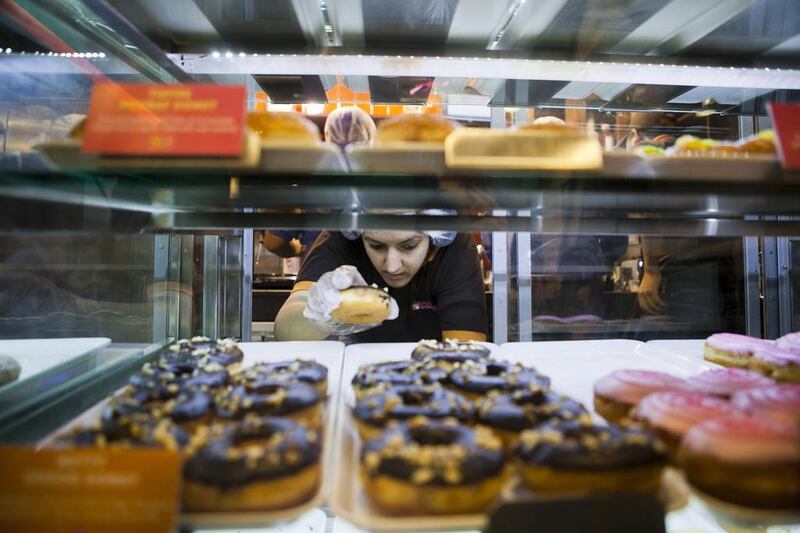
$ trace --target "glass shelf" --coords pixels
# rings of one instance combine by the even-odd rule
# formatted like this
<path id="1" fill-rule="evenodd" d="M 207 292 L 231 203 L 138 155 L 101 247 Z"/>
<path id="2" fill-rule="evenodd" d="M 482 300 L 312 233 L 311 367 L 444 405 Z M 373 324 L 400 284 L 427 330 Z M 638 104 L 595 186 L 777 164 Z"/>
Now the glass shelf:
<path id="1" fill-rule="evenodd" d="M 4 209 L 4 226 L 32 230 L 129 231 L 220 230 L 259 227 L 312 228 L 458 229 L 464 231 L 505 231 L 625 234 L 638 233 L 703 236 L 800 235 L 800 178 L 786 173 L 783 179 L 758 183 L 705 180 L 601 177 L 585 173 L 475 176 L 453 177 L 398 175 L 332 174 L 287 175 L 250 171 L 112 171 L 101 172 L 9 171 L 0 174 L 3 204 L 16 209 Z M 450 216 L 399 216 L 425 209 L 452 209 Z M 89 214 L 102 212 L 107 215 L 99 219 Z M 57 213 L 49 206 L 59 204 Z"/>

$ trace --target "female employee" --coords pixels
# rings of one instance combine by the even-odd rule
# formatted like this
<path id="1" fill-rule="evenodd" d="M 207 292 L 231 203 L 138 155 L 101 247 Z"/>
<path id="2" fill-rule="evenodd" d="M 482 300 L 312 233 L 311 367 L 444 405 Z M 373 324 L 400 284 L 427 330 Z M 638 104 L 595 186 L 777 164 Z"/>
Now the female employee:
<path id="1" fill-rule="evenodd" d="M 422 339 L 486 340 L 487 317 L 484 291 L 476 247 L 468 235 L 451 232 L 371 231 L 362 232 L 323 232 L 305 258 L 292 293 L 277 315 L 275 323 L 276 340 L 320 340 L 332 335 L 353 334 L 355 342 L 415 342 Z M 330 313 L 339 304 L 338 291 L 351 286 L 373 284 L 387 288 L 395 306 L 386 322 L 360 326 L 340 324 L 331 320 Z"/>

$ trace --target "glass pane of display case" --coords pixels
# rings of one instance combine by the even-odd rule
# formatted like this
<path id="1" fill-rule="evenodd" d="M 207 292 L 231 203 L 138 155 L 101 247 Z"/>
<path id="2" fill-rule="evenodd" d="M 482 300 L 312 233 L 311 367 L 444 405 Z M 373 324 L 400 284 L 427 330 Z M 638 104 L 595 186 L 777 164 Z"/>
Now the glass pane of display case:
<path id="1" fill-rule="evenodd" d="M 415 384 L 437 375 L 447 385 L 386 402 L 418 404 L 425 394 L 461 394 L 475 421 L 499 394 L 469 391 L 463 384 L 492 384 L 533 406 L 552 399 L 545 382 L 611 424 L 645 416 L 625 398 L 623 416 L 604 411 L 595 385 L 615 370 L 663 371 L 654 390 L 666 382 L 727 414 L 739 389 L 684 391 L 700 372 L 717 369 L 705 339 L 722 331 L 754 338 L 733 337 L 731 356 L 755 384 L 795 380 L 796 357 L 767 342 L 800 328 L 800 176 L 778 148 L 786 135 L 770 105 L 800 103 L 800 5 L 794 0 L 657 1 L 581 0 L 319 0 L 0 0 L 0 378 L 0 443 L 75 447 L 79 425 L 95 451 L 122 442 L 181 449 L 189 462 L 208 441 L 285 406 L 283 391 L 294 386 L 315 402 L 300 419 L 321 475 L 299 505 L 222 510 L 229 475 L 250 484 L 253 462 L 281 463 L 265 447 L 284 440 L 258 437 L 256 445 L 223 454 L 241 462 L 233 468 L 199 469 L 215 492 L 199 514 L 189 489 L 182 497 L 181 531 L 251 527 L 274 531 L 475 530 L 488 524 L 488 511 L 433 517 L 420 511 L 433 497 L 393 514 L 380 511 L 363 485 L 370 467 L 353 413 L 361 395 L 377 391 L 350 387 L 361 366 L 401 359 Z M 757 493 L 731 499 L 730 489 L 753 489 L 723 453 L 716 473 L 735 473 L 733 480 L 701 500 L 697 471 L 673 465 L 662 480 L 656 520 L 669 531 L 739 529 L 800 520 L 791 504 Z M 177 121 L 195 140 L 170 152 L 163 102 L 130 96 L 138 90 L 171 93 L 230 85 L 242 87 L 243 101 L 189 102 L 231 109 L 241 154 L 217 154 L 217 128 L 197 129 L 202 113 Z M 759 475 L 773 444 L 790 467 L 772 470 L 769 487 L 787 492 L 786 474 L 797 464 L 793 428 L 769 415 L 740 419 L 702 453 L 724 452 L 752 461 Z M 337 283 L 375 284 L 381 308 L 354 325 L 334 316 L 344 293 L 333 282 L 326 293 L 319 277 L 344 264 L 357 265 L 361 276 Z M 91 149 L 96 121 L 117 116 L 95 108 L 98 83 L 118 91 L 109 108 L 145 111 L 116 122 L 129 135 L 108 153 Z M 554 445 L 568 438 L 541 429 L 525 409 L 527 438 L 501 430 L 480 439 L 502 461 L 502 447 Z M 463 475 L 448 463 L 441 473 L 415 466 L 411 481 L 446 486 Z M 631 433 L 623 446 L 650 445 L 659 465 L 667 464 L 665 452 L 647 436 Z M 504 485 L 499 501 L 524 502 L 530 495 L 521 483 Z M 306 364 L 328 377 L 312 386 L 292 372 Z M 432 363 L 428 352 L 435 349 L 473 362 Z M 150 133 L 147 150 L 131 155 L 139 127 Z M 580 463 L 607 439 L 583 438 Z M 183 402 L 202 407 L 198 420 L 181 418 Z M 448 460 L 463 451 L 440 435 Z M 750 422 L 774 438 L 761 447 L 759 431 L 744 431 Z M 294 313 L 296 331 L 281 325 L 282 313 Z M 774 349 L 787 366 L 764 364 Z M 406 235 L 391 245 L 374 237 Z M 681 436 L 655 431 L 675 446 Z M 592 498 L 569 500 L 587 510 Z M 468 343 L 431 345 L 448 337 Z"/>

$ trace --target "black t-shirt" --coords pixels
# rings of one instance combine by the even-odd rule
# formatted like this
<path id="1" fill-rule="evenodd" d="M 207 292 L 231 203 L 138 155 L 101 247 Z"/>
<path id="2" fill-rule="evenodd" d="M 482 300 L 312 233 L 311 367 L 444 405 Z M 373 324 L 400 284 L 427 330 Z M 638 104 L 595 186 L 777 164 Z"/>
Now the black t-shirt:
<path id="1" fill-rule="evenodd" d="M 459 338 L 470 338 L 484 340 L 487 329 L 487 315 L 485 297 L 476 248 L 468 235 L 458 234 L 450 245 L 432 251 L 419 271 L 404 288 L 388 288 L 390 295 L 398 302 L 399 314 L 398 319 L 385 321 L 382 325 L 352 336 L 356 342 L 415 342 L 421 339 L 442 339 L 443 332 L 460 332 Z M 343 265 L 354 265 L 368 284 L 375 284 L 382 288 L 386 285 L 367 255 L 362 239 L 349 240 L 340 233 L 324 231 L 319 237 L 304 260 L 297 278 L 296 290 L 308 288 L 310 282 L 316 282 L 321 275 Z"/>

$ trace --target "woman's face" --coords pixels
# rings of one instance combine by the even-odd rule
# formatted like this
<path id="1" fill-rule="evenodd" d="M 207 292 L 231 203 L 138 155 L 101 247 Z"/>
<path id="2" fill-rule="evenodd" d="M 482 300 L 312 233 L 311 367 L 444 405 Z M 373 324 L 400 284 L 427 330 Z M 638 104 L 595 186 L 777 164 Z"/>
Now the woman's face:
<path id="1" fill-rule="evenodd" d="M 398 288 L 406 286 L 420 269 L 426 259 L 429 248 L 429 237 L 424 233 L 409 231 L 368 231 L 363 234 L 364 245 L 369 258 L 387 285 L 393 288 Z"/>

